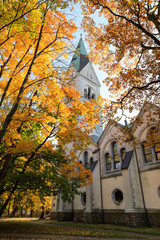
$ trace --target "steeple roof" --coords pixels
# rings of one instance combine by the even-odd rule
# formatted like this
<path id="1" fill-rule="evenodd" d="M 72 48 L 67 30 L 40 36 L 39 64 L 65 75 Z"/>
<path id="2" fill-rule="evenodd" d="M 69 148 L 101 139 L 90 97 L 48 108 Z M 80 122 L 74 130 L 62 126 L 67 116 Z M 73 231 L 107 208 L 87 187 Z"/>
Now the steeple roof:
<path id="1" fill-rule="evenodd" d="M 71 62 L 74 66 L 79 73 L 85 66 L 86 66 L 89 61 L 89 60 L 85 46 L 83 41 L 82 36 L 81 37 L 77 46 L 76 50 L 74 54 Z"/>

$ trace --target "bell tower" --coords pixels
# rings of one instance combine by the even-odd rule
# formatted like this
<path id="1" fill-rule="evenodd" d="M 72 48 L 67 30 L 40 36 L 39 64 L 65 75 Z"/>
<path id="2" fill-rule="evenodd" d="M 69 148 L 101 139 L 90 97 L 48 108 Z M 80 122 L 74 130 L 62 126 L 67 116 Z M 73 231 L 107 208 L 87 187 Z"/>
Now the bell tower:
<path id="1" fill-rule="evenodd" d="M 97 76 L 92 65 L 90 61 L 83 41 L 82 37 L 81 35 L 79 42 L 72 58 L 70 66 L 72 79 L 74 82 L 75 88 L 79 91 L 81 95 L 81 99 L 79 99 L 83 102 L 86 101 L 90 99 L 97 99 L 100 94 L 100 88 L 101 86 Z M 91 135 L 91 136 L 95 142 L 97 142 L 102 133 L 103 129 L 101 126 L 101 124 L 97 124 Z"/>

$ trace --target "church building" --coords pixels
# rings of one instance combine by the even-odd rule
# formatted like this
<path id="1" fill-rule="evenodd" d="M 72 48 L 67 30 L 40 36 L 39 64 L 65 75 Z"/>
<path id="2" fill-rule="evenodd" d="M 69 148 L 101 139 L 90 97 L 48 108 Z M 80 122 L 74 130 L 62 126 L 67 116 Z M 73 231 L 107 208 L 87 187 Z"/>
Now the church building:
<path id="1" fill-rule="evenodd" d="M 77 152 L 78 161 L 81 161 L 83 165 L 89 167 L 93 174 L 93 183 L 80 189 L 81 195 L 76 195 L 72 203 L 64 202 L 58 195 L 51 211 L 51 219 L 55 218 L 61 221 L 73 221 L 91 223 L 105 223 L 123 225 L 137 227 L 137 226 L 148 225 L 160 226 L 160 142 L 155 138 L 151 146 L 148 143 L 148 136 L 153 136 L 153 134 L 160 134 L 160 132 L 156 131 L 158 122 L 160 121 L 160 109 L 156 106 L 146 102 L 137 117 L 137 121 L 131 124 L 127 124 L 123 125 L 110 120 L 103 131 L 101 124 L 97 124 L 91 136 L 93 140 L 92 144 L 82 152 Z M 96 99 L 100 93 L 100 84 L 86 51 L 82 37 L 81 37 L 71 62 L 72 76 L 76 89 L 81 93 L 81 102 L 91 98 Z M 150 119 L 148 122 L 148 115 Z"/>

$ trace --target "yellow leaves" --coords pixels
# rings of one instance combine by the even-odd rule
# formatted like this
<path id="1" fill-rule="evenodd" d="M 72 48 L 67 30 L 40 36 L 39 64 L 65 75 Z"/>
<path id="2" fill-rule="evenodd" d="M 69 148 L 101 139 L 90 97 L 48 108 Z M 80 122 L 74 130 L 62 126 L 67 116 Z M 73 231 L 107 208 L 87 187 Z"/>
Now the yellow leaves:
<path id="1" fill-rule="evenodd" d="M 19 153 L 25 154 L 23 153 L 28 154 L 34 150 L 35 146 L 35 145 L 34 141 L 22 140 L 20 142 L 16 143 L 16 147 L 12 149 L 11 148 L 11 153 L 15 153 L 18 154 L 16 153 L 21 154 Z"/>
<path id="2" fill-rule="evenodd" d="M 0 44 L 2 44 L 0 62 L 2 66 L 2 77 L 0 81 L 0 99 L 5 94 L 0 112 L 1 128 L 9 115 L 10 117 L 3 140 L 9 153 L 15 155 L 21 155 L 20 164 L 25 163 L 32 155 L 36 154 L 39 148 L 48 149 L 54 148 L 52 142 L 57 143 L 62 147 L 70 142 L 73 148 L 68 154 L 71 160 L 68 164 L 63 166 L 62 174 L 65 173 L 70 179 L 79 178 L 82 185 L 91 182 L 91 172 L 74 161 L 77 160 L 76 151 L 89 144 L 91 140 L 87 135 L 99 121 L 100 102 L 92 100 L 83 104 L 79 99 L 81 94 L 74 89 L 73 85 L 66 83 L 70 80 L 69 71 L 62 66 L 61 60 L 68 57 L 67 50 L 69 47 L 69 41 L 73 38 L 73 34 L 77 29 L 73 21 L 68 20 L 63 10 L 49 10 L 46 12 L 46 6 L 42 5 L 38 9 L 35 1 L 27 1 L 28 5 L 25 6 L 25 1 L 19 1 L 19 7 L 23 9 L 23 13 L 33 9 L 23 17 L 21 11 L 17 13 L 20 19 L 10 24 L 16 14 L 17 6 L 17 1 L 5 1 L 4 14 L 0 20 L 0 26 L 9 25 L 0 32 Z M 7 13 L 7 3 L 9 4 Z M 40 167 L 39 171 L 43 170 Z"/>
<path id="3" fill-rule="evenodd" d="M 93 179 L 92 178 L 92 173 L 89 169 L 85 169 L 83 165 L 79 162 L 72 160 L 71 159 L 70 164 L 64 165 L 64 166 L 61 170 L 61 172 L 62 174 L 67 176 L 70 180 L 71 182 L 74 179 L 78 178 L 79 180 L 79 185 L 82 187 L 83 186 L 91 183 Z"/>
<path id="4" fill-rule="evenodd" d="M 72 101 L 73 100 L 78 100 L 76 99 L 80 98 L 80 94 L 77 90 L 76 91 L 74 87 L 72 87 L 65 85 L 67 86 L 63 86 L 62 89 L 64 92 L 64 93 L 68 98 L 68 99 Z M 75 101 L 74 102 L 75 104 Z"/>
<path id="5" fill-rule="evenodd" d="M 138 0 L 129 0 L 126 2 L 130 5 L 131 5 L 138 2 Z"/>
<path id="6" fill-rule="evenodd" d="M 122 68 L 122 66 L 120 62 L 114 64 L 112 64 L 111 75 L 118 75 L 120 72 Z"/>
<path id="7" fill-rule="evenodd" d="M 157 28 L 153 19 L 152 16 L 157 7 L 156 1 L 148 0 L 146 1 L 128 0 L 124 2 L 120 1 L 103 1 L 95 4 L 91 1 L 84 0 L 82 4 L 83 11 L 88 16 L 84 16 L 82 25 L 84 30 L 87 34 L 86 38 L 90 47 L 90 55 L 95 64 L 99 64 L 101 69 L 108 75 L 106 82 L 107 87 L 110 86 L 112 97 L 117 101 L 121 99 L 124 95 L 124 90 L 128 90 L 133 86 L 145 86 L 149 81 L 153 81 L 158 78 L 159 74 L 157 68 L 159 65 L 159 52 L 154 39 L 159 40 Z M 139 101 L 141 108 L 145 98 L 158 104 L 159 104 L 159 97 L 157 101 L 157 94 L 154 95 L 153 91 L 147 92 L 143 91 L 143 95 L 139 90 L 133 92 L 135 93 L 129 95 L 133 102 Z M 102 23 L 98 24 L 94 19 L 96 15 L 91 15 L 99 8 L 98 13 L 103 16 Z M 149 8 L 148 12 L 144 11 Z M 146 33 L 144 29 L 148 29 Z M 135 68 L 135 72 L 131 71 Z M 122 91 L 122 95 L 118 91 Z M 151 4 L 153 8 L 150 8 Z"/>

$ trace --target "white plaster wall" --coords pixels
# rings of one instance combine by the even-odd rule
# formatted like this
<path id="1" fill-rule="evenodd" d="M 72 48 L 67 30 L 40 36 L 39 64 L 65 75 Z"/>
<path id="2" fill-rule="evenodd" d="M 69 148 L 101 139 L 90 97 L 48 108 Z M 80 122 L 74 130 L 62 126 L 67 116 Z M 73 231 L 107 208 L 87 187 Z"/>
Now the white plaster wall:
<path id="1" fill-rule="evenodd" d="M 101 209 L 101 190 L 100 181 L 99 166 L 99 162 L 98 162 L 93 172 L 93 209 Z"/>
<path id="2" fill-rule="evenodd" d="M 91 63 L 89 62 L 81 71 L 79 74 L 77 71 L 77 73 L 73 79 L 74 85 L 75 83 L 75 88 L 80 92 L 81 96 L 80 100 L 83 102 L 87 100 L 86 99 L 84 96 L 84 89 L 86 89 L 88 91 L 89 86 L 91 89 L 91 95 L 94 94 L 95 94 L 96 100 L 100 93 L 100 84 L 98 79 L 93 68 Z M 96 124 L 95 129 L 93 129 L 92 134 L 93 135 L 101 136 L 102 130 L 100 127 L 101 124 Z M 92 75 L 92 80 L 91 78 Z"/>
<path id="3" fill-rule="evenodd" d="M 155 169 L 157 170 L 153 170 L 142 172 L 141 173 L 142 184 L 143 188 L 146 207 L 148 209 L 160 209 L 160 199 L 157 192 L 158 188 L 160 185 L 160 169 Z"/>
<path id="4" fill-rule="evenodd" d="M 74 210 L 83 210 L 87 207 L 85 206 L 81 203 L 81 195 L 75 195 L 74 202 Z M 80 192 L 86 192 L 86 187 L 82 187 L 84 188 L 79 189 Z"/>
<path id="5" fill-rule="evenodd" d="M 63 205 L 63 210 L 65 210 L 68 211 L 66 210 L 71 211 L 72 209 L 72 203 L 70 202 L 64 202 Z"/>
<path id="6" fill-rule="evenodd" d="M 102 184 L 103 200 L 103 204 L 104 210 L 112 210 L 125 209 L 125 202 L 124 198 L 125 198 L 123 187 L 122 176 L 118 176 L 118 177 L 111 178 L 107 178 L 102 180 Z M 112 197 L 112 193 L 116 188 L 120 189 L 123 193 L 123 200 L 120 205 L 117 205 L 113 202 Z"/>
<path id="7" fill-rule="evenodd" d="M 81 70 L 80 74 L 81 74 L 87 78 L 92 82 L 98 86 L 100 87 L 100 83 L 95 72 L 93 67 L 91 63 L 92 62 L 88 62 L 88 64 Z"/>
<path id="8" fill-rule="evenodd" d="M 88 89 L 88 87 L 91 87 L 91 92 L 95 94 L 96 98 L 100 95 L 100 84 L 98 79 L 90 62 L 81 70 L 81 72 L 77 74 L 74 80 L 75 86 L 75 87 L 80 93 L 83 99 L 84 95 L 84 89 Z M 92 79 L 91 77 L 92 75 Z"/>

